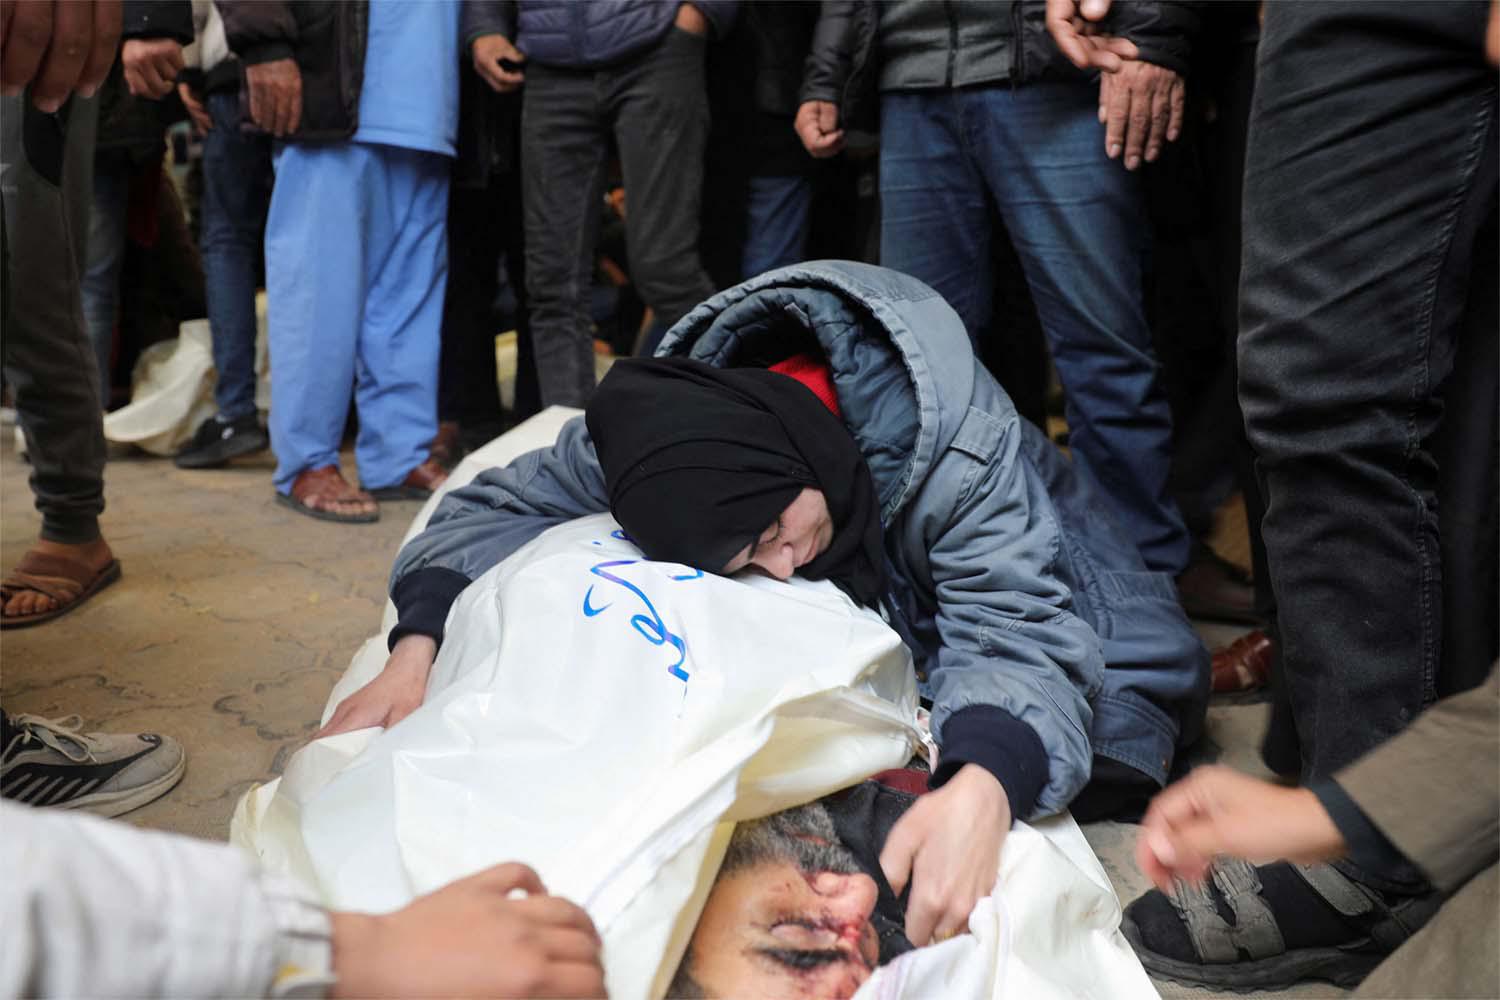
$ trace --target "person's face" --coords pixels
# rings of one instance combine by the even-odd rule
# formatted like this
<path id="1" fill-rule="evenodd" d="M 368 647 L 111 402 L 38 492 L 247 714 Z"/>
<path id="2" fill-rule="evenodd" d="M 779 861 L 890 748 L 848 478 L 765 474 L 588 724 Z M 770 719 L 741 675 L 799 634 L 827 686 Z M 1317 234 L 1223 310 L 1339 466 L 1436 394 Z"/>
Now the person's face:
<path id="1" fill-rule="evenodd" d="M 750 566 L 756 566 L 777 579 L 788 580 L 797 569 L 816 558 L 832 544 L 834 529 L 823 491 L 805 487 L 773 524 L 767 527 L 755 541 L 736 554 L 722 570 L 724 575 L 731 575 Z"/>
<path id="2" fill-rule="evenodd" d="M 692 974 L 708 995 L 717 997 L 796 998 L 848 998 L 868 979 L 879 958 L 879 937 L 870 920 L 878 894 L 875 882 L 864 873 L 806 872 L 789 859 L 766 860 L 720 877 L 708 899 L 691 942 Z"/>

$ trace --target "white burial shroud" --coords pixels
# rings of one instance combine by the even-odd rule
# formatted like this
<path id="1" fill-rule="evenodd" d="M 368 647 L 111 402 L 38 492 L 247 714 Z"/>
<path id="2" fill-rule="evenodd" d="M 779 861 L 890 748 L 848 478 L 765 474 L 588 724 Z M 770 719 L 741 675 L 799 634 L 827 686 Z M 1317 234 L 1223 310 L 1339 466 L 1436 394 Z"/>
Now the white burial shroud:
<path id="1" fill-rule="evenodd" d="M 247 792 L 236 812 L 230 836 L 272 868 L 302 879 L 332 908 L 383 912 L 490 864 L 519 860 L 537 869 L 549 890 L 584 905 L 603 935 L 608 985 L 613 998 L 660 997 L 684 950 L 736 820 L 756 817 L 836 791 L 882 769 L 903 766 L 920 742 L 914 681 L 907 650 L 876 613 L 857 607 L 829 583 L 718 577 L 678 565 L 646 562 L 605 514 L 556 526 L 471 584 L 454 605 L 424 706 L 389 731 L 369 729 L 313 742 L 294 755 L 282 778 Z M 975 910 L 970 934 L 908 955 L 872 977 L 861 997 L 1155 996 L 1118 930 L 1119 907 L 1108 881 L 1071 818 L 1020 826 L 1007 839 L 998 891 Z M 553 439 L 568 411 L 550 410 L 469 457 L 449 486 Z M 325 714 L 378 671 L 385 657 L 384 635 L 367 641 L 331 696 Z M 437 499 L 427 504 L 411 532 L 423 525 Z"/>

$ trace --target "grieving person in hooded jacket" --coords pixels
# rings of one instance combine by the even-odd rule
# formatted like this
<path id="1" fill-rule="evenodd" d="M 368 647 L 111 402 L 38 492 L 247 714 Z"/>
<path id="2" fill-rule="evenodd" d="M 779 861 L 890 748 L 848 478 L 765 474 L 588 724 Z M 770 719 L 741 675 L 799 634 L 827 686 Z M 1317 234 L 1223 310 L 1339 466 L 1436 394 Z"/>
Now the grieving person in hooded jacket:
<path id="1" fill-rule="evenodd" d="M 1208 685 L 1208 656 L 1177 603 L 1170 575 L 1147 570 L 1136 548 L 1111 519 L 1097 484 L 1016 412 L 1007 396 L 974 356 L 963 323 L 943 299 L 914 278 L 859 263 L 821 262 L 771 271 L 708 299 L 669 330 L 655 358 L 620 361 L 602 382 L 585 415 L 566 424 L 555 444 L 483 473 L 442 500 L 426 529 L 400 550 L 389 586 L 399 616 L 384 672 L 342 704 L 322 734 L 395 723 L 421 704 L 450 605 L 470 582 L 550 526 L 608 509 L 646 557 L 727 575 L 753 573 L 832 580 L 853 602 L 878 609 L 909 646 L 939 752 L 930 788 L 894 825 L 878 859 L 894 892 L 910 891 L 904 932 L 914 946 L 965 931 L 972 906 L 995 887 L 1001 845 L 1012 824 L 1069 808 L 1081 819 L 1135 812 L 1166 780 L 1176 752 L 1200 732 Z"/>

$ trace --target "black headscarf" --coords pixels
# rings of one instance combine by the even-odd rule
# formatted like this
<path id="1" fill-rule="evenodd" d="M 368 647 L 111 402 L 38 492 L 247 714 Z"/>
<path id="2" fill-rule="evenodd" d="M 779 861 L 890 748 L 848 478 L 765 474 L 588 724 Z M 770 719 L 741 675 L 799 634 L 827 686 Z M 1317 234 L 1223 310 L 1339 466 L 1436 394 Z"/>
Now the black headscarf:
<path id="1" fill-rule="evenodd" d="M 797 572 L 810 579 L 830 579 L 860 604 L 876 606 L 885 588 L 882 530 L 873 482 L 856 443 L 841 421 L 808 388 L 789 376 L 759 368 L 722 369 L 684 358 L 622 359 L 604 377 L 587 409 L 586 420 L 607 484 L 611 511 L 631 538 L 650 559 L 677 562 L 716 573 L 772 524 L 806 486 L 823 491 L 835 531 L 829 548 Z"/>

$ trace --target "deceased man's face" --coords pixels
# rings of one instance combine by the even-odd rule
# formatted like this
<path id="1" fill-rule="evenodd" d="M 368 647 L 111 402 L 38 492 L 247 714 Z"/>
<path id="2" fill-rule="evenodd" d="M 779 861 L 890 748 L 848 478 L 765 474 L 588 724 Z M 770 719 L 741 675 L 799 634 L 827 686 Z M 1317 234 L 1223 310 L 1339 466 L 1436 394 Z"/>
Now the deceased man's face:
<path id="1" fill-rule="evenodd" d="M 879 958 L 879 937 L 870 920 L 877 898 L 877 884 L 860 870 L 853 855 L 839 843 L 827 811 L 817 802 L 737 827 L 724 862 L 696 928 L 678 978 L 678 992 L 718 997 L 797 998 L 848 998 L 868 979 Z"/>

